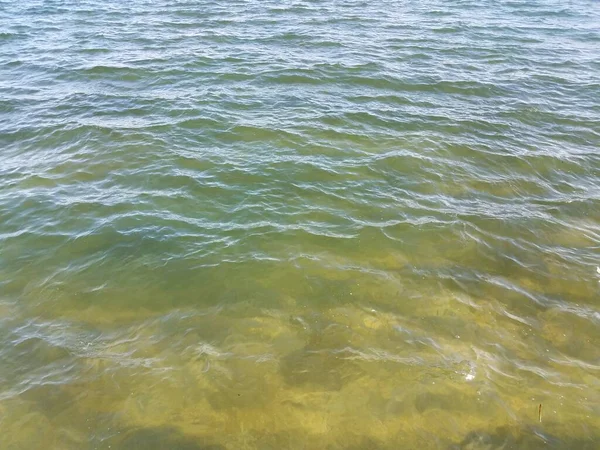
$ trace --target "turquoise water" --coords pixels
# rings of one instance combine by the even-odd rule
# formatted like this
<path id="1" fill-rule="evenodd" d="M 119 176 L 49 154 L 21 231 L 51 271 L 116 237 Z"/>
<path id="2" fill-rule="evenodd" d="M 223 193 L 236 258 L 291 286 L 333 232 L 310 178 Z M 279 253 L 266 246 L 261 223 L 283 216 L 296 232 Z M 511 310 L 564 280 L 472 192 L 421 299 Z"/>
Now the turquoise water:
<path id="1" fill-rule="evenodd" d="M 600 449 L 600 110 L 600 4 L 596 1 L 304 1 L 0 1 L 0 449 L 502 449 L 509 448 Z"/>

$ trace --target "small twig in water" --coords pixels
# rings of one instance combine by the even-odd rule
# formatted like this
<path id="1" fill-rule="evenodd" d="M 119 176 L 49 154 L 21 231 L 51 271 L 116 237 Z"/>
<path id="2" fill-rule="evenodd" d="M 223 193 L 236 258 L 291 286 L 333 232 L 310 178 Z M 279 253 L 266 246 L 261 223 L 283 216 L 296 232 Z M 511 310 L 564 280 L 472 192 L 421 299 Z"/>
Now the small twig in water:
<path id="1" fill-rule="evenodd" d="M 540 402 L 538 410 L 538 417 L 540 424 L 542 420 L 542 405 Z"/>

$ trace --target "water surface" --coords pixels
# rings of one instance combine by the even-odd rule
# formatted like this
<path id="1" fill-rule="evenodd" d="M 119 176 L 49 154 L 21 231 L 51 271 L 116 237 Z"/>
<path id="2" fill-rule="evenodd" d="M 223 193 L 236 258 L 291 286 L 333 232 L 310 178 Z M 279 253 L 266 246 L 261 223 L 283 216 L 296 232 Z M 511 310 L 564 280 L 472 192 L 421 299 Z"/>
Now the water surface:
<path id="1" fill-rule="evenodd" d="M 23 1 L 0 1 L 0 448 L 6 449 L 490 449 L 511 448 L 596 449 L 600 447 L 600 143 L 600 4 L 595 1 L 524 0 L 322 1 Z"/>

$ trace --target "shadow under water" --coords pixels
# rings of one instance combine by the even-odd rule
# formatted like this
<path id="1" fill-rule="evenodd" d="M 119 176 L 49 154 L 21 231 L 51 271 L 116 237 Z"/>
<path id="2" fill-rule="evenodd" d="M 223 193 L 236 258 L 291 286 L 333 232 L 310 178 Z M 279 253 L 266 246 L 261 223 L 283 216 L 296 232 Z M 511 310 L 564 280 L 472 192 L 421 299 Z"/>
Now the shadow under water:
<path id="1" fill-rule="evenodd" d="M 118 437 L 110 439 L 103 443 L 101 449 L 122 450 L 226 450 L 226 447 L 216 444 L 211 444 L 209 439 L 187 436 L 174 427 L 163 426 L 165 427 L 146 428 L 125 430 L 120 431 Z"/>

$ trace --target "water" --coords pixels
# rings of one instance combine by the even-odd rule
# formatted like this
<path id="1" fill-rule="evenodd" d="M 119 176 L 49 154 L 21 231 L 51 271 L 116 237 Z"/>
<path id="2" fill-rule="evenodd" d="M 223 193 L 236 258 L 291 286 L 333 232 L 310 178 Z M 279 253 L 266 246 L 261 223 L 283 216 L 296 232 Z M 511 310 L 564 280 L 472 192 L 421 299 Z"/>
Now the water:
<path id="1" fill-rule="evenodd" d="M 593 1 L 304 1 L 38 1 L 0 2 L 0 448 L 5 449 L 400 449 L 600 448 L 600 75 L 600 3 Z"/>

